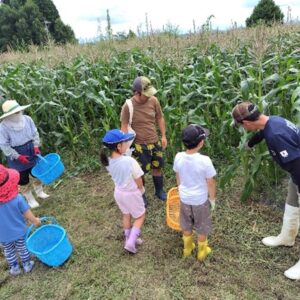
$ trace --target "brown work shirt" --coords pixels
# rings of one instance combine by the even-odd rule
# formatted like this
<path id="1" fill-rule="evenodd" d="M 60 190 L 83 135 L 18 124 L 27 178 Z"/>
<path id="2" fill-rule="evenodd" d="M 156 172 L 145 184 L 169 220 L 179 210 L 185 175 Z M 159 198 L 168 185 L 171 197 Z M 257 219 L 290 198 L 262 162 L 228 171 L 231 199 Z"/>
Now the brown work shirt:
<path id="1" fill-rule="evenodd" d="M 156 127 L 159 119 L 163 117 L 163 115 L 159 101 L 156 97 L 152 96 L 148 100 L 147 102 L 142 104 L 135 101 L 134 98 L 131 98 L 133 106 L 133 115 L 132 122 L 131 126 L 136 133 L 136 137 L 134 142 L 138 144 L 149 144 L 158 142 L 158 136 Z M 129 124 L 129 110 L 128 106 L 125 102 L 122 108 L 121 115 L 120 119 L 122 123 Z"/>

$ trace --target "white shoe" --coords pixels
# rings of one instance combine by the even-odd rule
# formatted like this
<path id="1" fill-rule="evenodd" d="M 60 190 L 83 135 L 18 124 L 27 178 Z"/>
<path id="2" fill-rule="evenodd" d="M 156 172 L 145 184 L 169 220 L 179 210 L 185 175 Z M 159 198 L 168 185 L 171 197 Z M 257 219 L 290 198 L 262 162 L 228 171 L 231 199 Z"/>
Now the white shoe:
<path id="1" fill-rule="evenodd" d="M 283 223 L 282 227 L 281 232 L 278 236 L 273 236 L 265 237 L 262 241 L 263 244 L 270 247 L 285 246 L 293 246 L 295 242 L 295 239 L 298 233 L 299 227 L 299 219 L 300 211 L 299 207 L 289 206 L 291 205 L 286 204 L 285 206 L 285 210 L 283 218 Z"/>
<path id="2" fill-rule="evenodd" d="M 287 246 L 293 246 L 295 242 L 295 239 L 291 239 L 283 238 L 285 237 L 281 234 L 277 235 L 279 236 L 272 236 L 266 237 L 262 239 L 262 243 L 266 246 L 270 247 Z"/>
<path id="3" fill-rule="evenodd" d="M 35 208 L 39 206 L 39 204 L 34 197 L 31 191 L 28 191 L 24 193 L 24 197 L 25 197 L 28 203 L 31 208 Z"/>
<path id="4" fill-rule="evenodd" d="M 49 197 L 50 196 L 43 191 L 43 188 L 41 184 L 37 185 L 33 185 L 35 191 L 38 197 L 42 199 L 45 199 Z"/>
<path id="5" fill-rule="evenodd" d="M 46 194 L 44 191 L 40 191 L 42 192 L 37 193 L 37 195 L 39 198 L 44 199 L 48 198 L 50 195 Z"/>
<path id="6" fill-rule="evenodd" d="M 288 278 L 294 280 L 300 280 L 300 259 L 296 264 L 284 272 L 284 275 Z"/>

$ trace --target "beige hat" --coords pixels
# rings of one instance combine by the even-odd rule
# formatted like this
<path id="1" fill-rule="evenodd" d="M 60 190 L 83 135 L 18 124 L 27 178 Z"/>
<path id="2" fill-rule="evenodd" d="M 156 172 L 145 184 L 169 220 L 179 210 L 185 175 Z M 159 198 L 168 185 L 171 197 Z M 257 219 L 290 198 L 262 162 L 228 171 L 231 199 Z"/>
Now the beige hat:
<path id="1" fill-rule="evenodd" d="M 31 104 L 22 106 L 18 105 L 20 104 L 15 100 L 6 100 L 2 105 L 3 114 L 4 115 L 0 116 L 0 119 L 6 118 L 6 117 L 18 112 L 22 111 L 31 106 Z"/>
<path id="2" fill-rule="evenodd" d="M 151 83 L 150 79 L 144 76 L 139 76 L 134 80 L 132 88 L 133 91 L 139 92 L 147 97 L 150 97 L 156 94 L 157 92 L 157 91 L 153 86 Z"/>

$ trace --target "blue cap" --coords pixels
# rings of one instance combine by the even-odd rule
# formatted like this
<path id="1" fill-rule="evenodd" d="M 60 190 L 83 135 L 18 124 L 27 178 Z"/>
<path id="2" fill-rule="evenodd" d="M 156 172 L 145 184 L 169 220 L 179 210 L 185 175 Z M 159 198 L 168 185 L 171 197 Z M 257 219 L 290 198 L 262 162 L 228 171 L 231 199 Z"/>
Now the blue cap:
<path id="1" fill-rule="evenodd" d="M 135 135 L 131 133 L 125 133 L 118 129 L 112 129 L 106 133 L 102 140 L 102 142 L 109 144 L 114 144 L 129 141 L 134 139 Z"/>

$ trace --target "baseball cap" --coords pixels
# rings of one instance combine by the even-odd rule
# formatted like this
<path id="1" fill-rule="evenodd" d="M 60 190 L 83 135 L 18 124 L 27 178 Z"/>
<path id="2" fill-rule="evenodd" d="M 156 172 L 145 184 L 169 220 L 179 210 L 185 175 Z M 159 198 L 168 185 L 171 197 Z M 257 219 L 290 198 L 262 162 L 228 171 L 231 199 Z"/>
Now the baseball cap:
<path id="1" fill-rule="evenodd" d="M 256 105 L 250 102 L 240 102 L 242 103 L 238 103 L 233 109 L 232 112 L 232 116 L 235 122 L 235 125 L 242 122 L 242 121 L 250 118 L 256 114 L 258 114 L 260 113 Z"/>
<path id="2" fill-rule="evenodd" d="M 182 140 L 185 146 L 190 147 L 196 147 L 200 141 L 205 139 L 209 134 L 209 130 L 199 125 L 195 124 L 189 124 L 182 132 Z"/>
<path id="3" fill-rule="evenodd" d="M 136 136 L 132 133 L 125 133 L 118 129 L 111 129 L 113 130 L 109 130 L 105 135 L 102 140 L 103 143 L 110 144 L 115 144 L 132 140 Z"/>
<path id="4" fill-rule="evenodd" d="M 147 97 L 150 97 L 156 94 L 157 92 L 157 91 L 153 86 L 151 83 L 150 79 L 144 76 L 140 76 L 136 78 L 133 83 L 132 88 L 133 91 L 139 92 Z"/>

